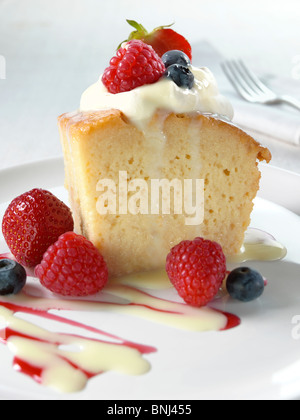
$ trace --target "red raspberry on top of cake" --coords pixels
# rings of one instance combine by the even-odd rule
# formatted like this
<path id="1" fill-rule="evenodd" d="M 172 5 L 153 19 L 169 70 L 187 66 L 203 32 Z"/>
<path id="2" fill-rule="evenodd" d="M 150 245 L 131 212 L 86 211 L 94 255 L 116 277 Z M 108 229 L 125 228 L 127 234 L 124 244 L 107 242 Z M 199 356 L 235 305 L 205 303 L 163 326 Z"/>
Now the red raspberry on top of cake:
<path id="1" fill-rule="evenodd" d="M 129 91 L 137 87 L 153 83 L 159 80 L 165 71 L 165 66 L 160 58 L 151 46 L 146 44 L 140 40 L 133 40 L 123 44 L 114 57 L 110 61 L 110 65 L 106 68 L 102 77 L 102 81 L 110 93 L 114 94 Z"/>

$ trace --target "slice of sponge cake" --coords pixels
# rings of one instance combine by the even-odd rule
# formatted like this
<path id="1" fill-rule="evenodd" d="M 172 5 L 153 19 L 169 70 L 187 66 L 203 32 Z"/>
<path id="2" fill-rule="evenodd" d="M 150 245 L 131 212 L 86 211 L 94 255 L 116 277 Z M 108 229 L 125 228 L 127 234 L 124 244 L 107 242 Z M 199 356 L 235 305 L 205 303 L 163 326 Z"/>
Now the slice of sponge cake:
<path id="1" fill-rule="evenodd" d="M 270 151 L 257 143 L 254 139 L 232 124 L 210 115 L 157 112 L 145 128 L 141 131 L 118 110 L 63 114 L 59 119 L 60 134 L 65 160 L 66 184 L 75 221 L 75 230 L 93 242 L 100 251 L 108 264 L 110 276 L 118 276 L 134 272 L 151 270 L 164 267 L 166 257 L 172 246 L 185 239 L 193 239 L 200 236 L 219 242 L 227 256 L 239 253 L 244 239 L 244 234 L 249 224 L 254 199 L 259 187 L 260 173 L 258 167 L 259 160 L 269 162 L 271 158 Z M 187 214 L 179 211 L 177 204 L 181 202 L 183 211 L 186 198 L 181 190 L 175 190 L 174 185 L 185 185 L 184 180 L 193 180 L 195 187 L 197 179 L 204 190 L 204 218 L 189 224 Z M 164 196 L 159 201 L 151 202 L 153 187 L 159 180 L 169 180 L 174 189 L 170 202 L 170 214 L 164 211 Z M 190 207 L 196 203 L 196 186 L 190 201 Z M 125 190 L 128 197 L 121 197 Z M 132 186 L 139 186 L 134 192 Z M 130 203 L 134 205 L 130 212 Z M 201 208 L 195 212 L 201 214 Z"/>

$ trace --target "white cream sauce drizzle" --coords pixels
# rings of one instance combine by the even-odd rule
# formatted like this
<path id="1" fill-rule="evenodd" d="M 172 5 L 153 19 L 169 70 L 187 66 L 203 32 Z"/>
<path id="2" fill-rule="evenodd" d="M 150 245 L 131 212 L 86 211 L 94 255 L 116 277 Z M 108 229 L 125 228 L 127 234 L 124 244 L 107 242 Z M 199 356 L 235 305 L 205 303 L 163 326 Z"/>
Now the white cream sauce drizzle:
<path id="1" fill-rule="evenodd" d="M 150 368 L 150 364 L 144 357 L 138 346 L 132 347 L 121 341 L 117 342 L 107 341 L 104 336 L 101 342 L 85 337 L 61 333 L 55 333 L 20 318 L 18 313 L 0 305 L 0 323 L 5 325 L 6 329 L 12 330 L 13 334 L 7 339 L 7 345 L 17 359 L 39 368 L 42 372 L 40 379 L 41 384 L 64 393 L 81 391 L 86 385 L 89 377 L 107 371 L 115 371 L 121 374 L 134 375 L 140 375 L 146 373 Z M 193 308 L 184 304 L 158 298 L 129 285 L 137 285 L 141 280 L 141 273 L 136 276 L 129 276 L 118 281 L 113 281 L 105 289 L 103 301 L 96 301 L 48 298 L 29 295 L 26 290 L 18 295 L 5 298 L 1 297 L 0 302 L 9 302 L 19 308 L 33 308 L 38 316 L 38 311 L 60 310 L 77 311 L 89 311 L 100 317 L 103 312 L 117 312 L 163 324 L 172 327 L 194 331 L 207 331 L 224 329 L 227 324 L 227 316 L 209 307 L 201 308 Z M 160 273 L 147 273 L 145 277 L 145 282 L 144 286 L 165 288 L 166 283 L 166 277 Z M 74 347 L 78 351 L 68 351 L 69 346 Z M 109 297 L 117 303 L 108 303 Z M 102 299 L 100 294 L 97 299 Z"/>
<path id="2" fill-rule="evenodd" d="M 258 260 L 261 261 L 273 261 L 283 259 L 287 254 L 287 249 L 273 237 L 269 234 L 261 230 L 253 228 L 249 228 L 246 233 L 244 243 L 240 254 L 228 258 L 228 261 L 232 263 L 242 263 L 242 262 Z"/>

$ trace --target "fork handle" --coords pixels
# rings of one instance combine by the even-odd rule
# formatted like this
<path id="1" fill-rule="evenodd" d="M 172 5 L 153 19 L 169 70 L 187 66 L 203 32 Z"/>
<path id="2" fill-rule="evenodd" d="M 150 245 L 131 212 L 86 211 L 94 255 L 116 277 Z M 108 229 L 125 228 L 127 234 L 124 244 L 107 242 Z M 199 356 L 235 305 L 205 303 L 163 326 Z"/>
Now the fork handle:
<path id="1" fill-rule="evenodd" d="M 293 98 L 289 96 L 285 95 L 284 95 L 280 97 L 280 100 L 285 103 L 290 105 L 300 111 L 300 101 Z"/>

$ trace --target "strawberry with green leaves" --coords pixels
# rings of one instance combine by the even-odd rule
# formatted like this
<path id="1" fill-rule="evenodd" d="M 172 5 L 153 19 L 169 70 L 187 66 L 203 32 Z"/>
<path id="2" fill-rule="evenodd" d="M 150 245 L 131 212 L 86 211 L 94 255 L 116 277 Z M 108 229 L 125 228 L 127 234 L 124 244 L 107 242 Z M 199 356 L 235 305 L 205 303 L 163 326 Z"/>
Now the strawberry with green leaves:
<path id="1" fill-rule="evenodd" d="M 135 30 L 131 32 L 128 38 L 125 42 L 133 39 L 137 39 L 141 40 L 145 43 L 152 46 L 153 48 L 160 57 L 166 52 L 172 50 L 178 50 L 183 51 L 192 61 L 192 49 L 190 43 L 181 35 L 169 27 L 173 25 L 171 25 L 155 28 L 152 32 L 148 32 L 142 25 L 133 20 L 126 20 Z"/>

